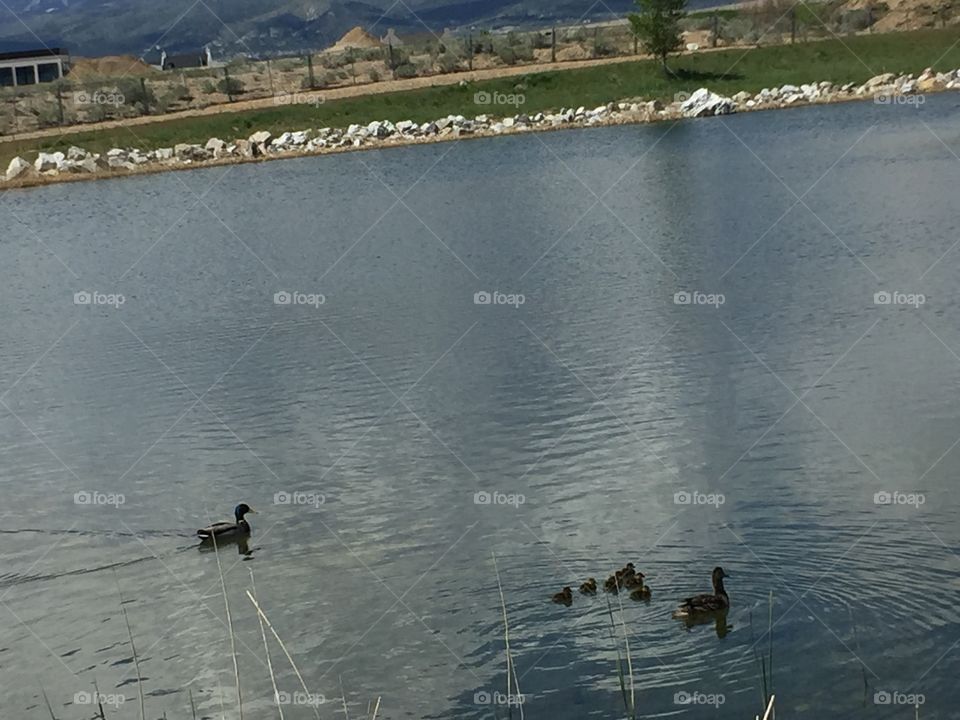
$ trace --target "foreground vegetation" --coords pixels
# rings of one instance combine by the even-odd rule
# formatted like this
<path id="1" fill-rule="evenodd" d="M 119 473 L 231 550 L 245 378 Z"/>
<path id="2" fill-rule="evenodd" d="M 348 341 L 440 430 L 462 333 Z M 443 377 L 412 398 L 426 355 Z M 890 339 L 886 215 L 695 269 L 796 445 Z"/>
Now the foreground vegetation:
<path id="1" fill-rule="evenodd" d="M 677 92 L 689 92 L 703 85 L 718 93 L 732 94 L 741 90 L 756 92 L 765 87 L 829 80 L 836 83 L 861 82 L 883 72 L 919 72 L 929 65 L 940 71 L 960 67 L 960 45 L 955 28 L 875 35 L 860 35 L 808 43 L 749 49 L 733 49 L 687 55 L 671 62 L 676 76 L 665 76 L 657 60 L 644 59 L 600 66 L 554 71 L 489 81 L 351 98 L 319 104 L 283 105 L 262 109 L 170 120 L 127 128 L 69 133 L 44 139 L 0 142 L 0 171 L 16 155 L 32 156 L 39 151 L 51 152 L 77 145 L 99 153 L 114 147 L 136 147 L 147 150 L 183 143 L 204 143 L 209 137 L 244 138 L 259 130 L 284 131 L 383 120 L 425 122 L 447 114 L 460 114 L 470 117 L 483 113 L 502 115 L 584 105 L 590 107 L 623 98 L 672 99 Z M 475 104 L 476 92 L 523 95 L 523 106 Z"/>

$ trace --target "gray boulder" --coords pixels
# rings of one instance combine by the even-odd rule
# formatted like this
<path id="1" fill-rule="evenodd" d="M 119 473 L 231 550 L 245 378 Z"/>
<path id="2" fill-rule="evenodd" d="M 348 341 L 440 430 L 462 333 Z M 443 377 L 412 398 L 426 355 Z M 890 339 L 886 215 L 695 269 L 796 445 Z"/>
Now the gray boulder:
<path id="1" fill-rule="evenodd" d="M 734 101 L 729 98 L 715 94 L 705 88 L 699 88 L 691 96 L 680 104 L 680 113 L 686 117 L 700 117 L 730 114 L 735 111 Z"/>
<path id="2" fill-rule="evenodd" d="M 12 159 L 7 168 L 5 176 L 6 181 L 10 181 L 20 177 L 29 171 L 32 166 L 28 161 L 21 157 L 17 156 Z"/>

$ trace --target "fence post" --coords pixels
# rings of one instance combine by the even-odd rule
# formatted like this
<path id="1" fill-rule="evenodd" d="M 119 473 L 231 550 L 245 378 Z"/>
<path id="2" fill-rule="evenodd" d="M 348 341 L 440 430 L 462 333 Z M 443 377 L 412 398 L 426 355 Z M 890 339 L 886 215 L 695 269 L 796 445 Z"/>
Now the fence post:
<path id="1" fill-rule="evenodd" d="M 312 54 L 308 53 L 306 56 L 307 65 L 308 69 L 308 83 L 311 90 L 315 89 L 316 85 L 312 58 Z"/>
<path id="2" fill-rule="evenodd" d="M 145 78 L 141 77 L 140 82 L 142 94 L 142 100 L 144 112 L 145 115 L 150 115 L 150 110 L 149 95 L 147 87 Z"/>
<path id="3" fill-rule="evenodd" d="M 551 62 L 554 63 L 556 62 L 556 26 L 553 26 L 551 33 Z"/>
<path id="4" fill-rule="evenodd" d="M 59 125 L 62 127 L 64 124 L 64 112 L 62 92 L 61 83 L 58 82 L 56 88 L 56 92 L 58 107 Z"/>
<path id="5" fill-rule="evenodd" d="M 790 13 L 791 21 L 791 44 L 794 44 L 796 39 L 797 21 L 796 10 L 795 6 L 793 6 Z"/>
<path id="6" fill-rule="evenodd" d="M 228 67 L 224 66 L 224 83 L 225 89 L 228 99 L 230 103 L 234 102 L 231 85 L 231 80 Z"/>
<path id="7" fill-rule="evenodd" d="M 474 62 L 474 52 L 473 33 L 471 28 L 468 37 L 468 62 L 469 70 L 473 72 Z"/>
<path id="8" fill-rule="evenodd" d="M 712 25 L 713 25 L 711 41 L 711 47 L 715 48 L 717 47 L 719 31 L 719 17 L 718 13 L 714 12 L 712 20 Z"/>
<path id="9" fill-rule="evenodd" d="M 272 74 L 271 63 L 269 57 L 266 61 L 266 65 L 268 74 L 269 83 L 270 87 L 271 97 L 275 97 L 274 83 Z"/>

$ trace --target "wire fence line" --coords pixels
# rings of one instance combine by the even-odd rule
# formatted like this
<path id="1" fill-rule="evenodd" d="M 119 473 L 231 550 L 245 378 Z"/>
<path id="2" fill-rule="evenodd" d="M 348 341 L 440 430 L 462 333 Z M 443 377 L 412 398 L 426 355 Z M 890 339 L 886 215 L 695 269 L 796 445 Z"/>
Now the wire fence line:
<path id="1" fill-rule="evenodd" d="M 322 102 L 324 89 L 485 69 L 636 55 L 644 51 L 625 19 L 619 22 L 506 33 L 475 31 L 466 34 L 420 35 L 383 46 L 371 36 L 370 47 L 333 48 L 323 52 L 261 60 L 242 58 L 214 67 L 162 71 L 141 63 L 132 63 L 111 74 L 99 74 L 78 63 L 74 71 L 56 82 L 16 87 L 0 87 L 0 137 L 14 138 L 19 134 L 45 129 L 205 108 L 245 100 L 274 98 L 277 105 Z M 814 7 L 791 0 L 769 0 L 744 8 L 694 12 L 683 21 L 688 49 L 791 43 L 868 30 L 884 12 L 885 5 L 850 10 L 828 3 Z"/>

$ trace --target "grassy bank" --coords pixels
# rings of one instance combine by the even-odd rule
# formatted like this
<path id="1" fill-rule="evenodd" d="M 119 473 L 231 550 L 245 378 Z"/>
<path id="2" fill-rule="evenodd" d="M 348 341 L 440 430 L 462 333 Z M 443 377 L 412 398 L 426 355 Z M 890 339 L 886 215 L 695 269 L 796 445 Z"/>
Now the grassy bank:
<path id="1" fill-rule="evenodd" d="M 485 112 L 500 115 L 580 105 L 591 107 L 625 97 L 672 99 L 675 93 L 707 86 L 716 92 L 730 94 L 743 90 L 754 92 L 766 87 L 815 81 L 860 82 L 882 72 L 918 72 L 931 64 L 937 71 L 960 68 L 960 47 L 957 28 L 874 35 L 862 35 L 802 44 L 751 49 L 735 49 L 684 56 L 672 62 L 680 76 L 668 79 L 651 60 L 628 61 L 604 66 L 555 71 L 497 80 L 346 99 L 319 105 L 286 105 L 261 109 L 164 121 L 128 128 L 70 133 L 46 139 L 0 142 L 0 171 L 16 155 L 31 157 L 38 151 L 64 150 L 72 144 L 101 153 L 112 147 L 136 147 L 147 150 L 183 142 L 202 143 L 212 136 L 230 140 L 264 129 L 278 131 L 365 123 L 377 119 L 427 121 L 449 114 L 462 114 L 469 117 Z M 526 102 L 521 108 L 474 104 L 474 94 L 479 91 L 523 94 Z"/>

